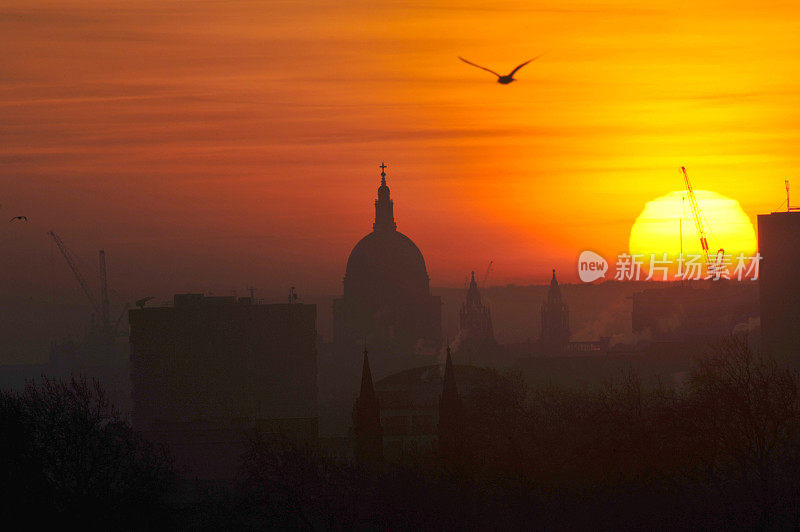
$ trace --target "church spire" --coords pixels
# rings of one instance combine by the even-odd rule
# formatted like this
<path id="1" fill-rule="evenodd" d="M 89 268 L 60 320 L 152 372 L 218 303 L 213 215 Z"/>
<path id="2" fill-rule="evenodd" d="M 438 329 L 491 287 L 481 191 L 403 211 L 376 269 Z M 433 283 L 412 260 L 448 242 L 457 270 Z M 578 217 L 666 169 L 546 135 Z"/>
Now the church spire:
<path id="1" fill-rule="evenodd" d="M 385 170 L 388 166 L 383 162 L 379 167 L 381 170 L 381 184 L 378 190 L 378 198 L 375 202 L 375 221 L 373 227 L 375 231 L 397 230 L 393 215 L 393 202 L 390 198 L 390 190 L 386 183 L 386 175 Z"/>
<path id="2" fill-rule="evenodd" d="M 447 345 L 446 352 L 446 359 L 443 380 L 443 388 L 440 405 L 446 404 L 446 406 L 451 407 L 460 403 L 460 399 L 458 395 L 453 366 L 450 347 Z"/>
<path id="3" fill-rule="evenodd" d="M 461 402 L 456 385 L 455 376 L 450 347 L 448 345 L 444 372 L 442 393 L 440 397 L 439 409 L 438 439 L 440 456 L 446 459 L 454 459 L 459 453 L 461 434 L 461 415 L 462 411 Z"/>
<path id="4" fill-rule="evenodd" d="M 368 352 L 365 346 L 363 354 L 362 376 L 360 393 L 359 397 L 369 401 L 375 400 L 375 395 L 372 377 L 368 357 Z"/>
<path id="5" fill-rule="evenodd" d="M 569 323 L 569 313 L 568 308 L 562 297 L 560 287 L 556 278 L 554 268 L 546 300 L 542 306 L 541 317 L 542 319 L 540 341 L 550 349 L 563 349 L 569 341 L 570 336 Z"/>
<path id="6" fill-rule="evenodd" d="M 475 306 L 480 304 L 480 294 L 477 283 L 475 277 L 475 273 L 473 270 L 471 273 L 471 279 L 467 293 L 466 302 L 467 300 L 467 306 Z"/>
<path id="7" fill-rule="evenodd" d="M 556 277 L 555 268 L 552 271 L 552 276 L 548 293 L 548 301 L 552 303 L 561 303 L 561 293 L 559 285 Z"/>
<path id="8" fill-rule="evenodd" d="M 383 448 L 382 429 L 380 421 L 380 408 L 377 396 L 375 392 L 368 357 L 368 352 L 365 346 L 364 353 L 360 393 L 355 402 L 353 409 L 353 428 L 355 439 L 355 446 L 354 453 L 357 460 L 363 463 L 377 463 L 383 459 Z"/>
<path id="9" fill-rule="evenodd" d="M 482 304 L 480 290 L 473 270 L 466 295 L 466 299 L 459 312 L 459 353 L 470 352 L 477 354 L 484 354 L 490 352 L 495 344 L 490 311 L 488 307 Z"/>

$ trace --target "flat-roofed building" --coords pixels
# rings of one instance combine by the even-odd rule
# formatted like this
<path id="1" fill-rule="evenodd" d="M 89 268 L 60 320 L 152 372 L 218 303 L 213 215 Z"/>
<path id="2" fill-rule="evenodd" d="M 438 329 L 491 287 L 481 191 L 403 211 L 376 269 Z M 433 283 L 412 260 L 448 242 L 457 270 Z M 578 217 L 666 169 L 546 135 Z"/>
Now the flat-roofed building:
<path id="1" fill-rule="evenodd" d="M 293 439 L 316 441 L 318 423 L 317 402 L 316 306 L 303 304 L 255 304 L 250 298 L 206 297 L 200 294 L 180 294 L 174 296 L 174 305 L 130 310 L 131 367 L 133 419 L 135 426 L 157 440 L 166 440 L 175 448 L 186 447 L 196 427 L 202 427 L 203 434 L 228 434 L 227 439 L 240 438 L 242 429 L 249 428 L 282 434 Z M 192 449 L 186 456 L 200 456 L 202 450 Z"/>

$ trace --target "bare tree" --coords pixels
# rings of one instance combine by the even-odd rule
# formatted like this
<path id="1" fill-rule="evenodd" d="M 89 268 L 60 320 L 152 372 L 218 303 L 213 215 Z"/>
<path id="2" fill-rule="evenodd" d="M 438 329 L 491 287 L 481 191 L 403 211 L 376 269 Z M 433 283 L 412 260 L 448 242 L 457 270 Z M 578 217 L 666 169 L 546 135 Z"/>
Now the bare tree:
<path id="1" fill-rule="evenodd" d="M 89 522 L 102 523 L 123 522 L 130 526 L 135 523 L 146 523 L 150 519 L 163 520 L 165 510 L 165 495 L 169 492 L 173 478 L 171 462 L 166 454 L 142 439 L 116 411 L 97 381 L 73 378 L 68 381 L 47 378 L 43 376 L 39 383 L 29 382 L 22 394 L 2 392 L 1 415 L 9 440 L 16 442 L 3 457 L 11 463 L 24 463 L 25 472 L 18 467 L 9 480 L 23 483 L 27 477 L 37 479 L 25 495 L 39 512 L 66 515 Z"/>
<path id="2" fill-rule="evenodd" d="M 698 415 L 698 429 L 713 446 L 713 455 L 710 460 L 717 474 L 736 475 L 743 482 L 755 482 L 761 487 L 762 495 L 767 496 L 778 472 L 796 452 L 800 425 L 800 398 L 798 394 L 798 378 L 795 372 L 751 351 L 743 337 L 730 337 L 717 344 L 708 356 L 698 361 L 691 375 L 690 386 L 691 399 Z"/>

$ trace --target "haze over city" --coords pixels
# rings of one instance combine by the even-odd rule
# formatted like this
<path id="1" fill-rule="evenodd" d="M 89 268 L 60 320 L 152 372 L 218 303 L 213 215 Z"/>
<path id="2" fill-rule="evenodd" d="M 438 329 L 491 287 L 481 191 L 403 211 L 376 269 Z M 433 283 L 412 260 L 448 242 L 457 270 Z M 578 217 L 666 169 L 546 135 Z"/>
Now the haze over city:
<path id="1" fill-rule="evenodd" d="M 35 524 L 54 522 L 98 529 L 252 530 L 795 529 L 800 521 L 800 203 L 798 193 L 800 7 L 792 2 L 645 2 L 629 0 L 456 2 L 362 1 L 5 0 L 0 12 L 0 507 Z"/>

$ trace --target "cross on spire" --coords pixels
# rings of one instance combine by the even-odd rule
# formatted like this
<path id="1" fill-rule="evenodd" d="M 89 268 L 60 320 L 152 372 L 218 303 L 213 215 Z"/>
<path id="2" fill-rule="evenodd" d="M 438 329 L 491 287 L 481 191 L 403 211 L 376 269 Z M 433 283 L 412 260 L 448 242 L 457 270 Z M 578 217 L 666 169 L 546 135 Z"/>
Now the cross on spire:
<path id="1" fill-rule="evenodd" d="M 390 190 L 386 183 L 386 174 L 385 170 L 388 166 L 383 161 L 379 167 L 381 170 L 381 183 L 378 189 L 378 197 L 375 203 L 375 223 L 373 226 L 374 231 L 380 229 L 395 230 L 396 226 L 393 215 L 393 204 L 390 198 Z"/>

